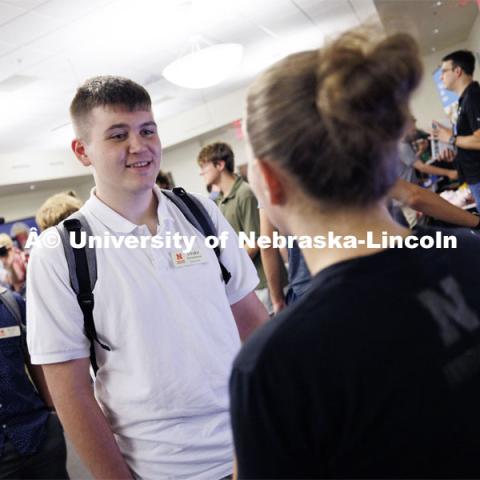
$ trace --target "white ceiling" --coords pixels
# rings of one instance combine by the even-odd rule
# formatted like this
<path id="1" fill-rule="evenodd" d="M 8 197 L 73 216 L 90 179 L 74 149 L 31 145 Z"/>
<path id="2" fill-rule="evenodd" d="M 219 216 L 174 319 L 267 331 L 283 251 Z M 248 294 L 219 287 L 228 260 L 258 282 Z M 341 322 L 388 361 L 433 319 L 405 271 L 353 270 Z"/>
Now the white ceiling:
<path id="1" fill-rule="evenodd" d="M 374 0 L 38 0 L 0 0 L 0 153 L 17 152 L 24 150 L 57 148 L 64 141 L 65 129 L 69 129 L 68 106 L 77 86 L 86 78 L 100 74 L 115 74 L 127 76 L 145 85 L 151 93 L 158 120 L 167 118 L 246 86 L 257 73 L 270 63 L 290 52 L 321 45 L 324 37 L 357 24 L 367 16 L 376 13 Z M 237 72 L 219 86 L 199 91 L 175 87 L 162 78 L 161 72 L 165 65 L 187 51 L 191 35 L 201 34 L 211 42 L 241 42 L 245 48 L 245 59 Z M 376 0 L 380 10 L 390 17 L 403 5 L 409 5 L 403 11 L 412 22 L 419 17 L 419 8 L 438 3 L 428 0 Z M 445 18 L 451 21 L 461 10 L 450 9 Z M 452 39 L 459 29 L 468 36 L 465 25 L 450 33 Z M 448 0 L 444 3 L 458 2 L 460 0 Z"/>
<path id="2" fill-rule="evenodd" d="M 341 30 L 358 23 L 362 10 L 373 11 L 373 0 L 76 0 L 0 0 L 0 153 L 18 152 L 24 149 L 53 149 L 69 123 L 68 106 L 77 86 L 88 77 L 101 74 L 114 74 L 127 76 L 145 85 L 151 93 L 158 119 L 166 118 L 245 86 L 264 66 L 289 52 L 320 45 L 325 35 Z M 219 86 L 199 91 L 175 87 L 162 78 L 161 73 L 166 64 L 188 50 L 189 40 L 193 34 L 200 34 L 211 42 L 241 42 L 245 48 L 245 59 L 237 72 Z"/>
<path id="3" fill-rule="evenodd" d="M 374 0 L 380 18 L 388 33 L 400 30 L 409 32 L 416 37 L 423 54 L 427 55 L 467 40 L 479 11 L 480 3 L 476 0 Z"/>

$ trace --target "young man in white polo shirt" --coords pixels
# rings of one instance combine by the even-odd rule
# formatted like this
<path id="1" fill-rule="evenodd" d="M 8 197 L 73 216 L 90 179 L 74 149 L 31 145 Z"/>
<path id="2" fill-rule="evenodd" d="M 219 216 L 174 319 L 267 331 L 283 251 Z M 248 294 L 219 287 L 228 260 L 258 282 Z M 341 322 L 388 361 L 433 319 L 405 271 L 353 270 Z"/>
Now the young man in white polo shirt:
<path id="1" fill-rule="evenodd" d="M 92 390 L 89 373 L 89 342 L 85 336 L 83 316 L 69 282 L 69 274 L 63 248 L 34 247 L 30 260 L 27 291 L 29 335 L 29 346 L 33 363 L 42 364 L 61 421 L 83 460 L 96 478 L 158 478 L 219 479 L 231 474 L 232 449 L 228 410 L 227 382 L 232 361 L 242 340 L 267 318 L 267 313 L 253 292 L 258 281 L 254 267 L 244 251 L 238 247 L 234 232 L 211 201 L 201 199 L 219 233 L 226 231 L 229 239 L 220 259 L 233 276 L 225 286 L 215 254 L 197 237 L 196 247 L 200 250 L 201 262 L 180 268 L 174 264 L 175 248 L 101 248 L 96 249 L 98 277 L 94 290 L 95 304 L 93 315 L 99 340 L 111 346 L 111 352 L 95 348 L 99 370 Z M 151 109 L 150 97 L 142 87 L 129 80 L 116 77 L 95 77 L 79 88 L 70 108 L 76 135 L 71 147 L 82 164 L 93 167 L 96 187 L 81 210 L 95 235 L 126 236 L 166 235 L 177 232 L 190 236 L 198 233 L 176 206 L 162 195 L 154 181 L 160 168 L 161 146 Z M 40 238 L 41 243 L 53 230 L 48 230 Z"/>

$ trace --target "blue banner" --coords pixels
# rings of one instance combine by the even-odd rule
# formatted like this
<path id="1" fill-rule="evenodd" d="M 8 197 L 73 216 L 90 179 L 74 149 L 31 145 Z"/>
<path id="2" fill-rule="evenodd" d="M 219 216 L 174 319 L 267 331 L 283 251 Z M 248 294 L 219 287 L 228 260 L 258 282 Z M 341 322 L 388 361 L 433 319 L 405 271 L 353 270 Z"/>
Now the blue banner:
<path id="1" fill-rule="evenodd" d="M 0 233 L 5 233 L 9 235 L 15 242 L 19 248 L 23 250 L 23 248 L 27 240 L 31 228 L 38 228 L 34 217 L 29 217 L 12 222 L 0 224 Z"/>

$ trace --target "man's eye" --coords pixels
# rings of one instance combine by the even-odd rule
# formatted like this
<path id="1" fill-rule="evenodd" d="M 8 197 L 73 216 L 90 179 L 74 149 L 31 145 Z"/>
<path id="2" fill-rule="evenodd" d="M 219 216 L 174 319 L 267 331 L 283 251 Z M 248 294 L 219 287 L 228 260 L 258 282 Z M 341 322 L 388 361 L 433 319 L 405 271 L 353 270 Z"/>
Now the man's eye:
<path id="1" fill-rule="evenodd" d="M 127 134 L 125 133 L 118 133 L 111 135 L 110 139 L 119 140 L 124 140 L 127 136 Z"/>
<path id="2" fill-rule="evenodd" d="M 151 136 L 155 134 L 156 133 L 155 130 L 149 129 L 143 129 L 142 132 L 143 135 L 147 136 Z"/>

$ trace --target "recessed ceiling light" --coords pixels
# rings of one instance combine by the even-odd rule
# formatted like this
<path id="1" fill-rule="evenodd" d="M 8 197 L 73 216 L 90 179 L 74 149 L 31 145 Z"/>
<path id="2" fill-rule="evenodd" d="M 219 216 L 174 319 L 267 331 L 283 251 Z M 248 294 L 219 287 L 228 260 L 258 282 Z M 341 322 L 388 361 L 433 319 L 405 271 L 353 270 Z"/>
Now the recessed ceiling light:
<path id="1" fill-rule="evenodd" d="M 442 2 L 441 1 L 437 1 L 436 4 L 436 6 L 441 6 L 442 4 Z"/>
<path id="2" fill-rule="evenodd" d="M 438 34 L 439 33 L 439 29 L 437 28 L 436 27 L 433 31 L 434 34 Z"/>
<path id="3" fill-rule="evenodd" d="M 431 50 L 432 52 L 436 52 L 436 48 L 434 47 L 432 47 Z"/>
<path id="4" fill-rule="evenodd" d="M 178 86 L 194 89 L 211 87 L 220 83 L 224 80 L 240 65 L 243 54 L 243 45 L 236 43 L 227 43 L 211 45 L 204 48 L 200 48 L 197 41 L 191 53 L 179 58 L 172 62 L 163 69 L 162 74 L 168 81 Z"/>
<path id="5" fill-rule="evenodd" d="M 30 185 L 29 189 L 32 191 L 35 190 L 36 186 L 35 188 L 35 185 L 31 184 L 33 185 Z"/>

